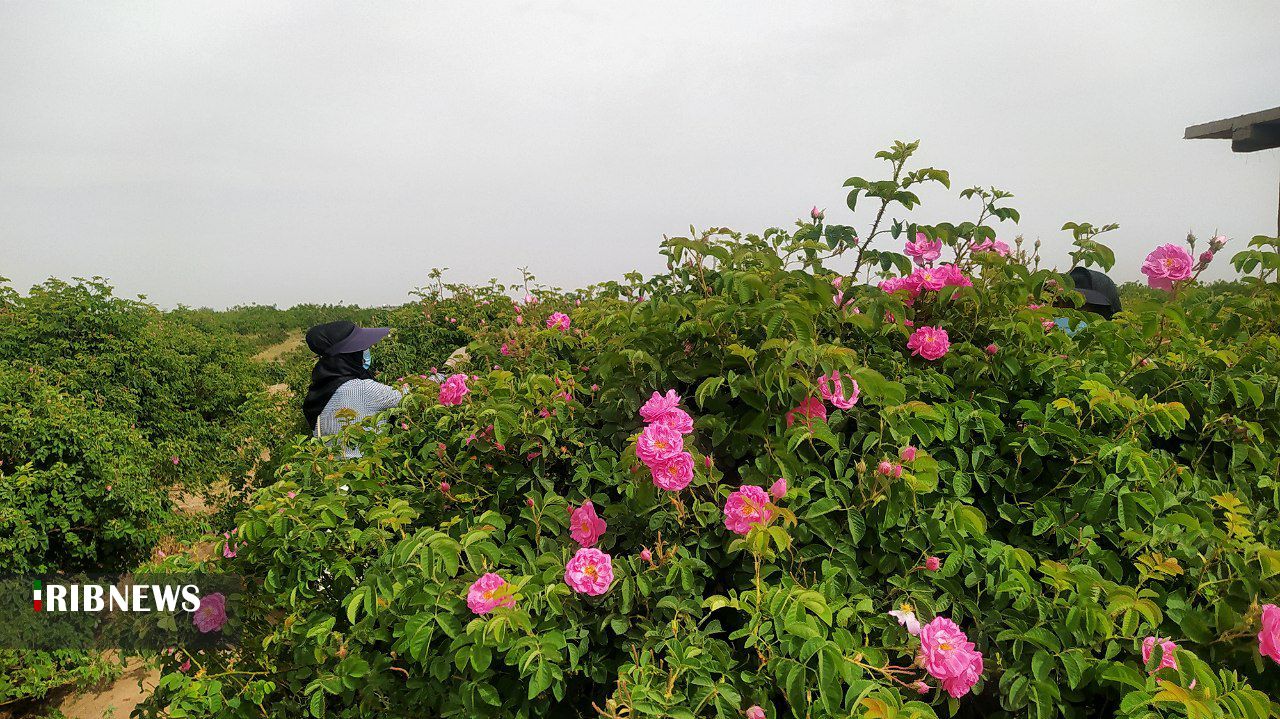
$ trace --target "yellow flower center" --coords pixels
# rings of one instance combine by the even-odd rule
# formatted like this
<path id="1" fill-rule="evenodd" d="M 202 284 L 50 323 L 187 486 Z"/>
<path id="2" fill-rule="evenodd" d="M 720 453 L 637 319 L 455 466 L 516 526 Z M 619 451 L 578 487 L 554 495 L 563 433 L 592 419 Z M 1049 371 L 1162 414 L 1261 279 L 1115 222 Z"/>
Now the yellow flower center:
<path id="1" fill-rule="evenodd" d="M 943 643 L 939 645 L 940 650 L 949 651 L 953 650 L 953 646 L 947 643 Z"/>
<path id="2" fill-rule="evenodd" d="M 583 571 L 587 575 L 593 579 L 597 578 L 597 571 L 596 567 L 592 565 L 588 565 Z"/>
<path id="3" fill-rule="evenodd" d="M 492 600 L 494 597 L 495 590 L 486 590 L 482 595 L 484 599 L 488 600 Z"/>
<path id="4" fill-rule="evenodd" d="M 914 607 L 909 603 L 905 602 L 900 605 L 900 610 L 904 612 L 914 612 Z"/>

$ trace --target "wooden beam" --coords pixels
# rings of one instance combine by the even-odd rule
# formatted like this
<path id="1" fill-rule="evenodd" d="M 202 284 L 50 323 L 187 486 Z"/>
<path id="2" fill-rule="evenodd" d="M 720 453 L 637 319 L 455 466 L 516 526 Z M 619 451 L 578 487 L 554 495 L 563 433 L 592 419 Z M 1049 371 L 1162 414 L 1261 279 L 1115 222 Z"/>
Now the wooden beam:
<path id="1" fill-rule="evenodd" d="M 1276 123 L 1280 125 L 1280 107 L 1270 109 L 1192 126 L 1185 128 L 1184 139 L 1227 139 L 1232 138 L 1234 130 L 1252 125 Z"/>
<path id="2" fill-rule="evenodd" d="M 1231 136 L 1233 152 L 1252 152 L 1280 147 L 1280 123 L 1274 124 L 1255 124 L 1237 128 L 1233 131 Z"/>

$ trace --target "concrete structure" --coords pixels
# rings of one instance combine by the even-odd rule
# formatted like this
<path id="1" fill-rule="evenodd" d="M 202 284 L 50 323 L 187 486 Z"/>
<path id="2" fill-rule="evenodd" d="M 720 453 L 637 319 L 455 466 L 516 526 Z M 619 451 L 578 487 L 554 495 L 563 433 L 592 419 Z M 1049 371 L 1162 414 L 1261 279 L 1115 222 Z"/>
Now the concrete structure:
<path id="1" fill-rule="evenodd" d="M 1184 139 L 1231 139 L 1232 152 L 1252 152 L 1280 147 L 1280 107 L 1235 117 L 1187 127 L 1184 134 Z M 1280 237 L 1280 204 L 1277 206 L 1277 233 Z"/>

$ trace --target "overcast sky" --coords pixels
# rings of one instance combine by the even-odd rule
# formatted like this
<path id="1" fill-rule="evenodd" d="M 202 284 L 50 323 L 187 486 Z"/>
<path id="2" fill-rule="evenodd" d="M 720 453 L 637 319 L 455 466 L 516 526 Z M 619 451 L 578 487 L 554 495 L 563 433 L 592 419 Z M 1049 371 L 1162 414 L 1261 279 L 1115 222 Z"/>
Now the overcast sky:
<path id="1" fill-rule="evenodd" d="M 1222 231 L 1237 249 L 1255 234 L 1276 232 L 1278 151 L 1235 155 L 1226 141 L 1182 141 L 1185 126 L 1280 105 L 1280 2 L 1253 2 L 624 2 L 360 3 L 298 2 L 0 2 L 0 272 L 22 290 L 48 277 L 107 275 L 123 294 L 145 293 L 161 306 L 320 302 L 398 303 L 438 265 L 457 281 L 515 280 L 522 265 L 550 284 L 569 287 L 660 268 L 659 240 L 694 227 L 727 226 L 750 232 L 791 224 L 814 204 L 828 208 L 828 221 L 868 227 L 870 211 L 848 212 L 841 184 L 848 177 L 882 172 L 872 154 L 895 139 L 920 139 L 920 162 L 952 171 L 953 189 L 927 188 L 913 219 L 924 222 L 971 220 L 976 209 L 956 196 L 964 186 L 992 184 L 1015 193 L 1023 221 L 1001 233 L 1042 239 L 1049 260 L 1066 258 L 1065 220 L 1118 221 L 1116 279 L 1134 279 L 1142 256 L 1157 244 Z"/>

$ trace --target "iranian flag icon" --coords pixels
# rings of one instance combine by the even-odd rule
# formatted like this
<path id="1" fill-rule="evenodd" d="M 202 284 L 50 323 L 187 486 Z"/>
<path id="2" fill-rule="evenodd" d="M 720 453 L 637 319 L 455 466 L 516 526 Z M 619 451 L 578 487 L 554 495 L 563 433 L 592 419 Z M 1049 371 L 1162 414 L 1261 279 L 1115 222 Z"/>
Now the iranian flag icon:
<path id="1" fill-rule="evenodd" d="M 35 612 L 42 612 L 42 607 L 43 596 L 42 587 L 42 582 L 39 580 L 35 580 L 33 586 L 34 591 L 33 606 Z"/>

